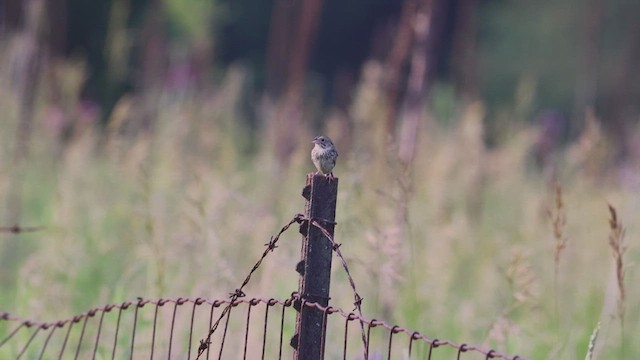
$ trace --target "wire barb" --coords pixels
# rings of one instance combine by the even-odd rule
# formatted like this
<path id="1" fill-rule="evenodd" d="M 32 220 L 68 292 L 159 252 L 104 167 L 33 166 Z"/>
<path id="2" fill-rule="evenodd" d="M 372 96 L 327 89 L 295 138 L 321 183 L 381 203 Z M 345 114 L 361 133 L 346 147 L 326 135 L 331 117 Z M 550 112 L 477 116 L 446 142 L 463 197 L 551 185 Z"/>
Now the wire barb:
<path id="1" fill-rule="evenodd" d="M 268 249 L 269 251 L 273 251 L 278 247 L 274 241 L 273 236 L 269 242 L 264 244 Z"/>
<path id="2" fill-rule="evenodd" d="M 234 301 L 239 298 L 245 297 L 247 295 L 240 289 L 234 289 L 236 290 L 232 293 L 229 293 L 231 299 Z"/>

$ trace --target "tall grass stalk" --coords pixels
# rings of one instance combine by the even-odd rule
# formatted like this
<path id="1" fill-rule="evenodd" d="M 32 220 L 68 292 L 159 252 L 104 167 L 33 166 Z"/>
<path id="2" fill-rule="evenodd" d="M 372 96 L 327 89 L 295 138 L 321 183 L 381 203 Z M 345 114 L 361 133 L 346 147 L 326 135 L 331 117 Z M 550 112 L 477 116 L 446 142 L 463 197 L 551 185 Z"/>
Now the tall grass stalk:
<path id="1" fill-rule="evenodd" d="M 617 307 L 617 315 L 620 322 L 621 344 L 621 352 L 624 357 L 624 348 L 625 342 L 624 330 L 625 308 L 626 290 L 624 281 L 625 279 L 625 261 L 624 256 L 628 248 L 624 243 L 625 229 L 618 217 L 616 209 L 612 205 L 608 205 L 611 217 L 609 220 L 610 229 L 609 238 L 609 244 L 612 250 L 612 254 L 614 259 L 618 292 Z"/>
<path id="2" fill-rule="evenodd" d="M 552 223 L 554 242 L 554 297 L 554 312 L 556 320 L 558 322 L 559 312 L 558 306 L 559 292 L 559 272 L 561 253 L 566 247 L 568 242 L 568 238 L 565 234 L 566 222 L 566 216 L 564 204 L 562 196 L 562 189 L 560 184 L 556 182 L 555 187 L 554 206 L 548 210 L 548 216 Z"/>
<path id="3" fill-rule="evenodd" d="M 585 360 L 592 360 L 593 358 L 596 342 L 599 334 L 600 328 L 600 323 L 599 321 L 597 325 L 594 329 L 591 336 L 589 341 L 587 353 L 585 357 Z"/>

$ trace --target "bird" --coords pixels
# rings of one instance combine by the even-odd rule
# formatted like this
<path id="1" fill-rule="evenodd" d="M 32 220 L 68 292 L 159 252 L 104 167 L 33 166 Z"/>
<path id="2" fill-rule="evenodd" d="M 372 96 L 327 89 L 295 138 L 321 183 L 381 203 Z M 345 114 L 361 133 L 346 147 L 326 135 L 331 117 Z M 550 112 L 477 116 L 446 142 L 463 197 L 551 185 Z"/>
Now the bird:
<path id="1" fill-rule="evenodd" d="M 316 136 L 312 142 L 315 145 L 311 151 L 311 159 L 318 171 L 316 174 L 320 173 L 332 179 L 333 175 L 332 171 L 336 164 L 336 160 L 338 156 L 337 150 L 334 144 L 330 138 L 325 136 Z"/>

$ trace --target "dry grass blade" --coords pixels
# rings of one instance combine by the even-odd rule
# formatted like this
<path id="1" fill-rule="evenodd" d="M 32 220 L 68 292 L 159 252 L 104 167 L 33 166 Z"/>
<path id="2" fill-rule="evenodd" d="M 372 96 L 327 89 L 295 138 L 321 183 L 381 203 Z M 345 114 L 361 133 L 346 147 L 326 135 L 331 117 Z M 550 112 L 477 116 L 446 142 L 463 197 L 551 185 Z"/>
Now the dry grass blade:
<path id="1" fill-rule="evenodd" d="M 625 346 L 625 307 L 626 291 L 624 279 L 625 277 L 625 261 L 624 256 L 627 250 L 627 247 L 624 242 L 625 230 L 617 215 L 616 209 L 612 205 L 608 204 L 611 217 L 609 221 L 610 228 L 609 239 L 609 244 L 612 250 L 612 254 L 614 259 L 617 285 L 618 290 L 617 309 L 617 313 L 620 323 L 620 344 L 621 358 L 624 358 Z"/>
<path id="2" fill-rule="evenodd" d="M 547 214 L 552 223 L 554 240 L 554 296 L 555 294 L 554 304 L 556 319 L 558 316 L 558 298 L 559 296 L 558 291 L 559 287 L 558 282 L 561 252 L 566 248 L 568 242 L 568 238 L 565 234 L 566 222 L 566 216 L 562 194 L 562 189 L 559 183 L 556 183 L 555 188 L 555 196 L 553 208 L 549 209 Z"/>
<path id="3" fill-rule="evenodd" d="M 616 277 L 619 294 L 618 303 L 618 315 L 622 322 L 624 315 L 624 306 L 626 295 L 626 291 L 624 281 L 625 273 L 624 256 L 627 250 L 627 247 L 624 242 L 625 229 L 624 227 L 618 218 L 616 210 L 611 204 L 608 205 L 611 217 L 609 221 L 610 226 L 609 243 L 615 263 Z"/>
<path id="4" fill-rule="evenodd" d="M 551 219 L 553 227 L 553 233 L 555 241 L 554 255 L 554 259 L 556 267 L 556 271 L 559 264 L 561 253 L 566 247 L 568 241 L 568 237 L 564 233 L 566 225 L 566 216 L 562 194 L 562 189 L 560 184 L 555 184 L 555 193 L 554 208 L 548 212 L 549 218 Z"/>
<path id="5" fill-rule="evenodd" d="M 595 347 L 599 332 L 600 328 L 600 323 L 599 321 L 596 327 L 593 331 L 589 341 L 588 349 L 587 353 L 585 357 L 585 360 L 590 360 L 593 358 L 594 352 Z"/>

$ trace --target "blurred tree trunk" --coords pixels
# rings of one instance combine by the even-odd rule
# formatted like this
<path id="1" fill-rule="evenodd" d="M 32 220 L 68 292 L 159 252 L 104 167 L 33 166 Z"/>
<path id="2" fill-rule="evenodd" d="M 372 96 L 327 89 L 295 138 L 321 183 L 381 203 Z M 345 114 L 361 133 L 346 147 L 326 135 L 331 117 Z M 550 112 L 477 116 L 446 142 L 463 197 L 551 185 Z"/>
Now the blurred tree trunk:
<path id="1" fill-rule="evenodd" d="M 299 137 L 304 133 L 302 123 L 304 92 L 309 55 L 316 35 L 322 9 L 323 0 L 305 0 L 292 3 L 276 1 L 273 12 L 285 11 L 285 14 L 276 13 L 272 15 L 272 21 L 283 21 L 282 24 L 271 24 L 271 29 L 269 49 L 269 67 L 274 73 L 267 75 L 271 79 L 270 90 L 275 92 L 276 109 L 274 113 L 269 120 L 268 139 L 272 144 L 280 163 L 286 165 L 291 154 L 300 140 Z M 283 45 L 280 40 L 290 40 L 290 45 Z M 295 11 L 295 16 L 291 17 L 289 11 Z M 283 83 L 278 79 L 285 79 Z M 290 5 L 292 9 L 285 8 Z"/>
<path id="2" fill-rule="evenodd" d="M 431 69 L 433 62 L 432 44 L 433 8 L 435 0 L 418 0 L 409 8 L 402 9 L 404 13 L 412 14 L 410 24 L 412 43 L 410 49 L 409 74 L 402 112 L 400 117 L 401 121 L 398 136 L 393 140 L 397 147 L 397 158 L 398 162 L 394 164 L 395 168 L 394 176 L 396 181 L 391 183 L 397 185 L 398 196 L 394 202 L 394 225 L 388 229 L 388 236 L 392 242 L 402 248 L 400 258 L 407 258 L 407 250 L 410 261 L 409 268 L 414 268 L 416 264 L 414 244 L 412 240 L 409 219 L 409 208 L 413 194 L 413 163 L 415 156 L 420 125 L 425 118 L 424 114 L 428 91 L 430 85 Z M 387 291 L 380 293 L 384 314 L 390 315 L 395 304 L 393 283 L 386 283 Z M 417 276 L 414 272 L 410 272 L 410 288 L 415 289 Z"/>
<path id="3" fill-rule="evenodd" d="M 401 14 L 392 48 L 386 60 L 386 72 L 385 77 L 387 104 L 386 127 L 387 133 L 395 134 L 399 97 L 400 93 L 401 77 L 404 67 L 408 59 L 411 48 L 414 38 L 414 24 L 418 6 L 418 0 L 406 0 L 403 5 Z"/>
<path id="4" fill-rule="evenodd" d="M 598 68 L 601 56 L 601 38 L 605 9 L 603 0 L 588 0 L 585 5 L 583 22 L 582 41 L 582 54 L 578 58 L 578 69 L 576 89 L 575 106 L 574 110 L 576 121 L 582 122 L 586 114 L 587 109 L 594 107 L 597 96 L 598 78 Z M 571 128 L 572 133 L 578 129 L 577 125 L 572 123 Z"/>
<path id="5" fill-rule="evenodd" d="M 63 94 L 59 89 L 63 87 L 59 72 L 56 71 L 56 60 L 63 57 L 65 53 L 67 45 L 67 27 L 68 23 L 67 12 L 67 0 L 47 0 L 46 5 L 47 30 L 44 41 L 47 45 L 46 52 L 46 57 L 43 61 L 43 76 L 46 80 L 47 88 L 47 96 L 51 107 L 55 107 L 63 112 L 65 117 L 69 116 L 69 109 L 64 103 Z M 64 131 L 60 131 L 59 135 L 63 136 L 70 126 L 69 124 L 64 124 Z M 64 143 L 64 137 L 61 142 Z"/>
<path id="6" fill-rule="evenodd" d="M 145 21 L 143 25 L 141 40 L 142 51 L 141 64 L 142 76 L 140 86 L 140 95 L 143 100 L 143 112 L 141 122 L 142 129 L 152 131 L 157 118 L 158 101 L 161 94 L 166 72 L 166 65 L 167 51 L 166 40 L 164 31 L 165 15 L 162 0 L 149 0 Z"/>
<path id="7" fill-rule="evenodd" d="M 305 0 L 302 4 L 301 12 L 293 40 L 293 45 L 291 57 L 289 65 L 289 74 L 286 95 L 292 103 L 300 102 L 302 98 L 306 76 L 308 61 L 312 44 L 316 36 L 322 8 L 323 0 Z"/>
<path id="8" fill-rule="evenodd" d="M 0 2 L 0 33 L 16 31 L 22 23 L 24 10 L 24 0 L 4 0 Z"/>
<path id="9" fill-rule="evenodd" d="M 405 167 L 410 167 L 413 161 L 415 155 L 418 130 L 420 123 L 423 119 L 428 90 L 431 81 L 429 76 L 432 74 L 433 54 L 430 53 L 431 47 L 429 42 L 433 35 L 430 31 L 432 24 L 432 14 L 433 4 L 432 0 L 420 0 L 413 24 L 414 37 L 414 41 L 411 58 L 410 70 L 404 107 L 404 117 L 401 127 L 398 142 L 399 147 L 398 150 L 399 159 Z"/>
<path id="10" fill-rule="evenodd" d="M 46 3 L 47 22 L 47 26 L 50 30 L 47 34 L 47 40 L 50 54 L 58 56 L 63 54 L 67 45 L 67 0 L 47 0 Z"/>
<path id="11" fill-rule="evenodd" d="M 458 0 L 456 10 L 452 49 L 452 55 L 453 79 L 458 93 L 464 100 L 473 101 L 478 97 L 477 69 L 476 58 L 477 0 Z"/>
<path id="12" fill-rule="evenodd" d="M 295 21 L 302 3 L 299 1 L 293 1 L 275 0 L 273 10 L 271 16 L 267 50 L 267 62 L 266 66 L 267 72 L 266 91 L 268 96 L 276 99 L 283 94 L 287 81 L 290 56 L 292 49 Z"/>
<path id="13" fill-rule="evenodd" d="M 410 148 L 416 145 L 411 142 L 405 143 L 406 136 L 412 137 L 409 133 L 422 119 L 407 114 L 424 105 L 426 95 L 435 74 L 438 60 L 442 58 L 443 47 L 446 35 L 446 26 L 448 1 L 444 0 L 408 0 L 404 3 L 395 38 L 394 45 L 385 61 L 386 69 L 385 79 L 387 104 L 386 127 L 388 133 L 394 135 L 399 131 L 398 137 L 394 136 L 402 146 L 400 152 L 402 156 L 412 157 Z M 421 13 L 426 17 L 428 23 L 424 39 L 418 39 L 417 22 Z M 403 110 L 408 117 L 398 129 L 399 105 L 404 101 Z M 402 92 L 403 76 L 407 76 L 407 89 Z M 403 75 L 408 61 L 410 61 L 408 75 Z M 471 77 L 475 79 L 475 68 L 469 72 Z M 419 64 L 424 61 L 424 74 L 419 74 L 423 65 Z M 472 49 L 476 44 L 471 44 L 468 48 Z M 424 56 L 424 59 L 418 59 L 417 56 Z M 399 98 L 404 94 L 404 99 Z M 422 51 L 424 55 L 418 55 Z"/>
<path id="14" fill-rule="evenodd" d="M 624 29 L 622 47 L 614 60 L 615 64 L 610 87 L 605 100 L 607 112 L 604 114 L 605 124 L 614 138 L 615 143 L 620 144 L 619 156 L 626 156 L 627 130 L 630 130 L 630 122 L 637 120 L 639 108 L 638 103 L 637 84 L 640 79 L 637 68 L 640 57 L 640 26 L 637 15 L 637 9 L 628 9 L 624 20 Z M 631 4 L 629 6 L 638 8 L 638 5 Z"/>

